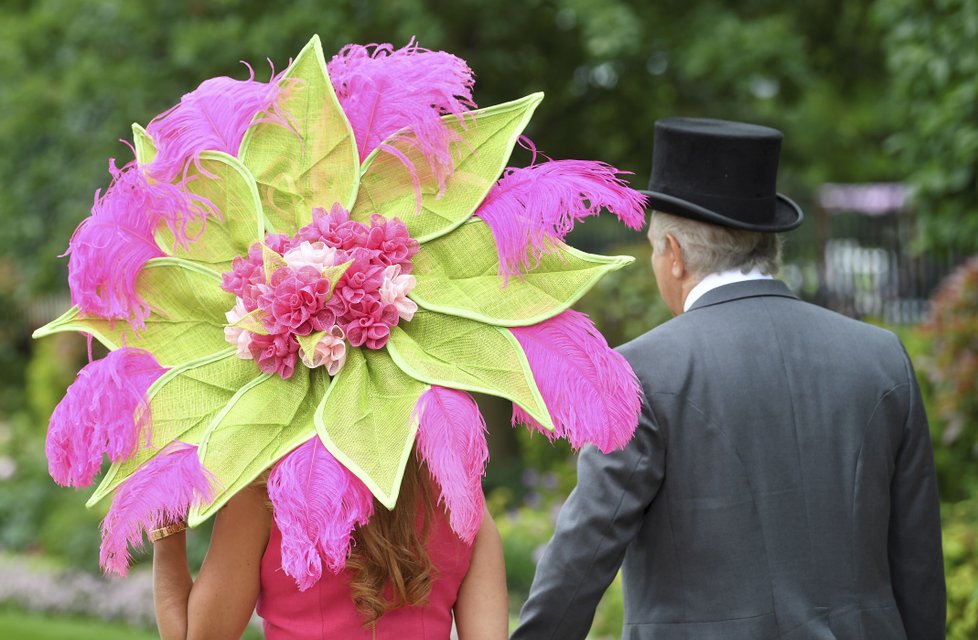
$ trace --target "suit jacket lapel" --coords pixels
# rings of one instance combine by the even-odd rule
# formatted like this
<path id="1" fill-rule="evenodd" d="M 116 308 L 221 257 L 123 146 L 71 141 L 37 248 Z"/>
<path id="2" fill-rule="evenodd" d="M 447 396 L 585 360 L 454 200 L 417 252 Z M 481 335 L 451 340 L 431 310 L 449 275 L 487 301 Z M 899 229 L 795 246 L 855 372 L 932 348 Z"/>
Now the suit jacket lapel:
<path id="1" fill-rule="evenodd" d="M 732 301 L 746 298 L 770 296 L 798 299 L 781 280 L 751 280 L 722 286 L 709 291 L 693 304 L 687 313 L 707 307 Z"/>

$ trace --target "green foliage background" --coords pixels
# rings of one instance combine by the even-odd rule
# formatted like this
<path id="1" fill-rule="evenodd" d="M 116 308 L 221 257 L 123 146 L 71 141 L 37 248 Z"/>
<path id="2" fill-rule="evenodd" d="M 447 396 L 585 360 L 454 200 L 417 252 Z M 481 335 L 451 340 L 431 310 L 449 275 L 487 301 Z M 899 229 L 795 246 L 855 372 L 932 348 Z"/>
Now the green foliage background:
<path id="1" fill-rule="evenodd" d="M 11 460 L 16 471 L 0 482 L 0 548 L 49 554 L 69 565 L 94 568 L 98 514 L 83 510 L 84 497 L 49 482 L 42 454 L 46 418 L 87 356 L 84 340 L 62 336 L 31 344 L 29 332 L 65 304 L 66 260 L 59 259 L 75 226 L 87 215 L 95 190 L 107 186 L 107 158 L 129 161 L 129 123 L 145 123 L 211 76 L 247 77 L 239 59 L 252 63 L 259 78 L 268 77 L 267 56 L 281 70 L 313 33 L 321 34 L 327 54 L 348 42 L 404 44 L 414 35 L 424 47 L 448 50 L 466 59 L 477 74 L 476 101 L 486 106 L 543 89 L 548 94 L 527 132 L 540 151 L 556 158 L 597 158 L 633 172 L 634 186 L 643 186 L 649 172 L 653 120 L 674 114 L 760 121 L 786 132 L 779 187 L 812 212 L 812 193 L 823 182 L 905 181 L 914 188 L 920 251 L 978 253 L 978 34 L 978 0 L 747 0 L 735 3 L 712 0 L 296 0 L 287 4 L 248 0 L 175 0 L 169 3 L 116 0 L 5 0 L 0 6 L 0 246 L 0 466 Z M 491 428 L 490 502 L 504 535 L 514 607 L 529 587 L 535 553 L 551 532 L 552 513 L 575 482 L 571 451 L 509 429 L 507 409 L 487 400 L 483 403 Z M 971 637 L 978 626 L 978 572 L 974 473 L 978 418 L 968 412 L 954 442 L 945 442 L 950 421 L 943 407 L 931 409 L 944 495 L 961 502 L 945 509 L 953 637 Z M 657 297 L 642 237 L 600 219 L 578 228 L 571 241 L 582 249 L 636 254 L 637 263 L 602 282 L 581 304 L 615 345 L 669 318 Z M 905 340 L 919 366 L 923 388 L 947 396 L 941 376 L 963 352 L 950 350 L 930 372 L 935 335 L 906 329 Z M 596 620 L 595 636 L 620 634 L 620 594 L 612 589 Z M 803 228 L 792 252 L 815 255 Z M 191 555 L 199 562 L 207 535 L 198 537 Z M 961 399 L 978 395 L 966 380 Z M 525 164 L 531 154 L 519 151 L 513 162 Z"/>

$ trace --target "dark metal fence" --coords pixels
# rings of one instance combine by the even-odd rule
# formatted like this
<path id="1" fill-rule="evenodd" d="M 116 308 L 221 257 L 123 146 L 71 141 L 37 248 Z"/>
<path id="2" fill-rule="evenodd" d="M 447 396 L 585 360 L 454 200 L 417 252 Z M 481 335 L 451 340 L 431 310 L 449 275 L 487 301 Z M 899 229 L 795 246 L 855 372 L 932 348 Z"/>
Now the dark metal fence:
<path id="1" fill-rule="evenodd" d="M 856 318 L 881 320 L 888 324 L 913 324 L 926 320 L 930 311 L 930 299 L 942 281 L 965 257 L 952 254 L 939 256 L 914 249 L 915 217 L 906 205 L 906 189 L 898 183 L 850 185 L 826 184 L 818 192 L 813 213 L 817 264 L 801 273 L 801 281 L 814 274 L 816 281 L 802 288 L 803 295 L 815 303 Z M 788 274 L 798 279 L 797 266 L 788 251 Z"/>

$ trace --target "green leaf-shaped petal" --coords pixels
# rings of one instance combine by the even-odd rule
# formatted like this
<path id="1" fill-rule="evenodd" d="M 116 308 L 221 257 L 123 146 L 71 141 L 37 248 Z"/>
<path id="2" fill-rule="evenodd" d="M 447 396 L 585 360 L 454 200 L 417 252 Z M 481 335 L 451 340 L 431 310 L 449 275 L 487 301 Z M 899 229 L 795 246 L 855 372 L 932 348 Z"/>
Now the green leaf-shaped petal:
<path id="1" fill-rule="evenodd" d="M 394 509 L 405 467 L 417 433 L 417 424 L 413 412 L 418 399 L 428 387 L 404 374 L 383 351 L 372 351 L 354 348 L 350 350 L 346 363 L 336 377 L 315 415 L 316 430 L 327 449 L 348 469 L 363 481 L 377 499 L 389 509 Z"/>
<path id="2" fill-rule="evenodd" d="M 330 208 L 336 201 L 348 208 L 352 206 L 359 180 L 359 158 L 353 132 L 339 104 L 327 74 L 326 65 L 319 37 L 315 35 L 298 55 L 280 82 L 283 94 L 276 106 L 288 119 L 292 129 L 270 120 L 268 114 L 260 114 L 241 142 L 239 156 L 258 183 L 266 217 L 275 232 L 290 234 L 311 221 L 313 207 Z"/>
<path id="3" fill-rule="evenodd" d="M 444 194 L 439 198 L 439 186 L 422 155 L 407 143 L 395 139 L 386 143 L 404 154 L 411 162 L 421 183 L 421 211 L 417 210 L 416 196 L 410 172 L 398 158 L 379 147 L 365 159 L 357 201 L 352 213 L 352 218 L 364 221 L 375 212 L 388 218 L 396 216 L 405 222 L 412 237 L 423 243 L 445 234 L 465 222 L 481 203 L 506 166 L 514 145 L 543 97 L 543 93 L 535 93 L 521 99 L 469 112 L 460 123 L 453 115 L 442 118 L 459 136 L 461 140 L 451 143 L 456 170 L 447 180 Z"/>
<path id="4" fill-rule="evenodd" d="M 426 383 L 502 397 L 518 404 L 547 429 L 553 429 L 552 420 L 533 377 L 525 353 L 515 337 L 506 329 L 462 318 L 419 309 L 411 322 L 399 325 L 393 329 L 387 349 L 395 363 L 409 376 Z"/>
<path id="5" fill-rule="evenodd" d="M 198 163 L 189 165 L 187 187 L 190 192 L 207 200 L 217 209 L 204 222 L 196 221 L 189 224 L 186 231 L 191 240 L 185 248 L 174 242 L 174 238 L 167 225 L 161 225 L 156 234 L 158 244 L 170 255 L 200 263 L 218 272 L 228 271 L 234 257 L 246 255 L 251 244 L 264 238 L 264 222 L 262 206 L 254 179 L 238 159 L 220 151 L 204 151 L 199 154 Z"/>
<path id="6" fill-rule="evenodd" d="M 143 127 L 137 123 L 132 124 L 134 148 L 137 163 L 141 166 L 148 164 L 156 158 L 157 150 L 152 139 Z"/>
<path id="7" fill-rule="evenodd" d="M 220 277 L 217 273 L 190 262 L 174 258 L 151 259 L 144 267 L 137 280 L 136 289 L 154 311 L 145 319 L 145 327 L 137 333 L 123 320 L 110 321 L 99 318 L 82 316 L 76 307 L 33 333 L 35 339 L 57 332 L 73 331 L 90 333 L 111 351 L 123 345 L 148 350 L 163 367 L 173 367 L 225 350 L 228 346 L 224 337 L 223 328 L 226 323 L 225 312 L 234 306 L 234 296 L 220 289 Z"/>
<path id="8" fill-rule="evenodd" d="M 241 388 L 212 421 L 201 442 L 199 453 L 203 466 L 213 474 L 216 480 L 216 495 L 212 502 L 192 508 L 188 519 L 190 526 L 196 526 L 212 516 L 233 496 L 281 458 L 316 433 L 313 416 L 329 386 L 330 380 L 323 368 L 311 369 L 297 365 L 292 377 L 286 380 L 276 375 L 264 376 Z"/>
<path id="9" fill-rule="evenodd" d="M 222 353 L 170 370 L 158 379 L 147 392 L 151 421 L 149 429 L 151 446 L 145 447 L 145 438 L 141 437 L 139 447 L 132 457 L 120 463 L 113 464 L 88 503 L 89 508 L 105 497 L 168 444 L 175 440 L 198 445 L 215 417 L 242 387 L 263 376 L 252 361 L 237 358 L 232 347 Z"/>
<path id="10" fill-rule="evenodd" d="M 491 230 L 483 221 L 474 218 L 450 234 L 423 245 L 413 261 L 417 286 L 409 296 L 422 308 L 505 327 L 524 326 L 539 323 L 564 311 L 576 302 L 607 273 L 622 268 L 634 260 L 630 257 L 613 257 L 588 254 L 563 244 L 552 247 L 552 253 L 543 256 L 539 264 L 522 278 L 513 275 L 506 284 L 498 274 L 499 264 L 496 246 Z"/>

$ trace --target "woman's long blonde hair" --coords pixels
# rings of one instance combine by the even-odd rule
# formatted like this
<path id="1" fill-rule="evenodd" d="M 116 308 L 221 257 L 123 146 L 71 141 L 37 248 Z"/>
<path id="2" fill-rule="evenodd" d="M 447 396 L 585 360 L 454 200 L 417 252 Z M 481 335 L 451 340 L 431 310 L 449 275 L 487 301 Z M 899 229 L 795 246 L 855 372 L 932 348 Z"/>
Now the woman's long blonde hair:
<path id="1" fill-rule="evenodd" d="M 374 499 L 375 512 L 369 523 L 354 531 L 354 546 L 346 567 L 352 572 L 350 584 L 354 604 L 367 625 L 373 623 L 389 610 L 405 606 L 424 605 L 431 591 L 434 571 L 426 546 L 434 511 L 434 493 L 428 471 L 413 454 L 409 457 L 395 510 L 389 510 Z"/>

